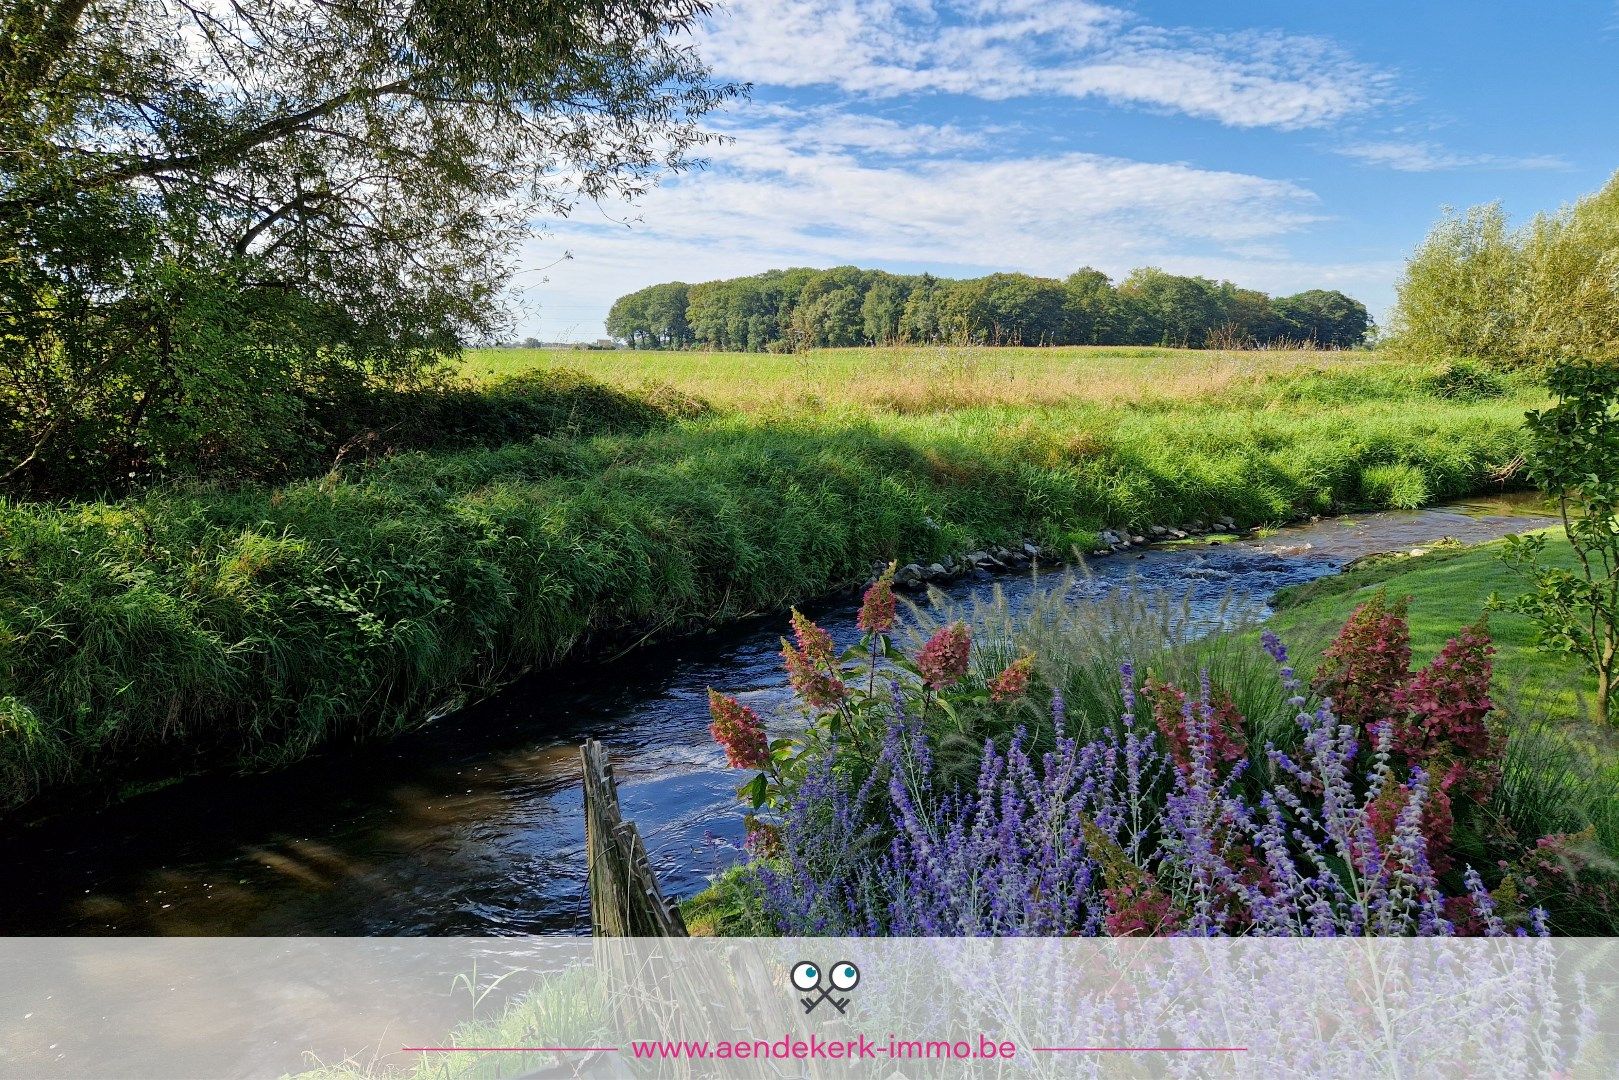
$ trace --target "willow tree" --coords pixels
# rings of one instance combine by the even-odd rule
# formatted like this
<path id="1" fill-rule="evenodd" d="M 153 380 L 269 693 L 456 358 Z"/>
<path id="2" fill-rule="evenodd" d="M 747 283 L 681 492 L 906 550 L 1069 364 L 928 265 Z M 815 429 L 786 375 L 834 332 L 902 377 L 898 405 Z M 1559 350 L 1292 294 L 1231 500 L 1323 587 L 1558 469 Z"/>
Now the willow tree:
<path id="1" fill-rule="evenodd" d="M 502 329 L 501 295 L 515 245 L 537 222 L 591 200 L 637 197 L 664 172 L 688 167 L 709 136 L 700 119 L 741 88 L 714 82 L 687 38 L 707 3 L 686 0 L 0 0 L 0 454 L 0 477 L 64 489 L 160 470 L 286 454 L 318 435 L 320 407 L 370 380 L 411 380 L 469 339 Z"/>

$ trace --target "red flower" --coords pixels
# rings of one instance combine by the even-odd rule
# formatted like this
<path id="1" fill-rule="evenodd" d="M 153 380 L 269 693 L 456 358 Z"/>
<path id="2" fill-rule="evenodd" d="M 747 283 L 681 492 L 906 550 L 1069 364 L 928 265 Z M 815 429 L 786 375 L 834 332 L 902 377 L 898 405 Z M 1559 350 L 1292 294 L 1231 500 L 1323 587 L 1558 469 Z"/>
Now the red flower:
<path id="1" fill-rule="evenodd" d="M 934 634 L 925 644 L 917 657 L 916 662 L 925 683 L 934 689 L 943 689 L 959 681 L 967 671 L 971 641 L 970 632 L 965 624 L 958 622 L 945 627 Z"/>
<path id="2" fill-rule="evenodd" d="M 782 638 L 782 654 L 790 685 L 802 701 L 813 709 L 828 709 L 836 707 L 846 696 L 848 691 L 837 671 L 835 646 L 829 634 L 794 608 L 792 615 L 792 623 L 797 645 Z"/>
<path id="3" fill-rule="evenodd" d="M 1180 926 L 1180 916 L 1170 896 L 1158 886 L 1151 872 L 1142 872 L 1139 878 L 1102 891 L 1107 913 L 1103 919 L 1106 935 L 1116 937 L 1170 935 Z"/>
<path id="4" fill-rule="evenodd" d="M 1390 606 L 1381 592 L 1356 608 L 1324 655 L 1315 683 L 1317 692 L 1332 699 L 1336 716 L 1367 730 L 1396 711 L 1394 693 L 1410 680 L 1411 647 L 1405 614 L 1409 598 L 1402 598 Z"/>
<path id="5" fill-rule="evenodd" d="M 710 730 L 714 740 L 725 750 L 728 766 L 735 768 L 762 770 L 768 768 L 770 762 L 767 738 L 763 721 L 755 711 L 732 697 L 720 694 L 710 688 L 709 699 L 712 721 Z"/>
<path id="6" fill-rule="evenodd" d="M 1490 694 L 1493 646 L 1482 624 L 1464 629 L 1458 637 L 1449 641 L 1432 662 L 1392 695 L 1396 705 L 1408 714 L 1396 726 L 1394 749 L 1412 764 L 1422 764 L 1439 757 L 1468 762 L 1470 767 L 1458 775 L 1453 768 L 1450 785 L 1479 802 L 1489 797 L 1500 778 L 1499 739 L 1487 726 L 1487 718 L 1494 706 Z"/>
<path id="7" fill-rule="evenodd" d="M 865 591 L 861 608 L 857 620 L 857 625 L 862 632 L 869 634 L 886 633 L 893 627 L 896 617 L 896 599 L 892 587 L 896 564 L 891 562 L 875 582 Z"/>
<path id="8" fill-rule="evenodd" d="M 1454 817 L 1450 791 L 1461 768 L 1459 762 L 1438 784 L 1429 786 L 1421 810 L 1420 830 L 1423 835 L 1428 862 L 1436 874 L 1443 874 L 1454 864 L 1450 849 L 1454 827 Z M 1394 858 L 1390 848 L 1399 817 L 1409 803 L 1410 791 L 1404 786 L 1391 783 L 1385 786 L 1377 798 L 1365 808 L 1366 819 L 1374 836 L 1384 850 L 1385 864 Z"/>
<path id="9" fill-rule="evenodd" d="M 1019 697 L 1026 691 L 1033 670 L 1034 660 L 1033 655 L 1025 655 L 1009 665 L 988 683 L 992 701 L 1001 702 Z"/>

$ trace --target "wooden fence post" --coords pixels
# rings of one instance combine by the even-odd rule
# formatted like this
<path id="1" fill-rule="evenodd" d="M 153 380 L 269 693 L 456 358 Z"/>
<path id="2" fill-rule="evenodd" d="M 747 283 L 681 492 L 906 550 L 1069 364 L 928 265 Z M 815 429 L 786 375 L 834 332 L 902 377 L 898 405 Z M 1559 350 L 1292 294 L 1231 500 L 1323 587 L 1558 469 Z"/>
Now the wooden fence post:
<path id="1" fill-rule="evenodd" d="M 603 744 L 592 738 L 582 746 L 585 825 L 592 933 L 599 936 L 684 937 L 689 935 L 678 906 L 663 895 L 636 827 L 623 819 L 612 769 Z"/>

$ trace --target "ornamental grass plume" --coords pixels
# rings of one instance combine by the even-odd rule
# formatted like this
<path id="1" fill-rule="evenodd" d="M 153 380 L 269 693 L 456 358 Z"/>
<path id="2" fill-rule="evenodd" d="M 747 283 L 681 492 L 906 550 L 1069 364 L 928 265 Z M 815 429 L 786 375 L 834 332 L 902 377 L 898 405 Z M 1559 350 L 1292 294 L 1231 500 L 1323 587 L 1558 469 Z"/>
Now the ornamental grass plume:
<path id="1" fill-rule="evenodd" d="M 715 741 L 724 749 L 728 765 L 733 768 L 756 770 L 767 770 L 770 765 L 768 742 L 763 721 L 757 712 L 732 697 L 709 689 L 709 703 L 712 720 L 710 730 Z"/>
<path id="2" fill-rule="evenodd" d="M 1035 657 L 1031 654 L 1027 654 L 1014 661 L 1005 668 L 988 683 L 992 702 L 1001 703 L 1021 697 L 1027 690 L 1033 672 Z"/>
<path id="3" fill-rule="evenodd" d="M 938 631 L 926 642 L 916 658 L 916 664 L 925 684 L 935 690 L 942 690 L 957 683 L 967 673 L 971 643 L 970 630 L 964 622 L 954 622 Z"/>
<path id="4" fill-rule="evenodd" d="M 856 626 L 865 634 L 885 634 L 892 628 L 896 620 L 897 604 L 893 588 L 896 563 L 891 562 L 873 584 L 865 591 Z"/>

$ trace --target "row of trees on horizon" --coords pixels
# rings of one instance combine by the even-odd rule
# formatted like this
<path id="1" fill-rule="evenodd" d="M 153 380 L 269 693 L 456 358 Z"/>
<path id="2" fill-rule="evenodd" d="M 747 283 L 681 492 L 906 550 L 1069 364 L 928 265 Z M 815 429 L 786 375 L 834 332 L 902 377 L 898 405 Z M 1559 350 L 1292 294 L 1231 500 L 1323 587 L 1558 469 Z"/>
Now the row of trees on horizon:
<path id="1" fill-rule="evenodd" d="M 1060 280 L 1017 273 L 998 273 L 972 279 L 947 279 L 928 274 L 906 275 L 842 266 L 829 269 L 795 268 L 696 284 L 675 281 L 653 285 L 618 298 L 606 319 L 607 334 L 633 347 L 676 349 L 697 347 L 741 351 L 790 351 L 796 348 L 944 342 L 1001 345 L 1066 345 L 1081 344 L 1240 348 L 1307 344 L 1342 348 L 1362 344 L 1373 324 L 1364 305 L 1337 290 L 1313 290 L 1280 297 L 1199 276 L 1174 275 L 1153 267 L 1137 269 L 1117 285 L 1103 272 L 1087 267 Z"/>

